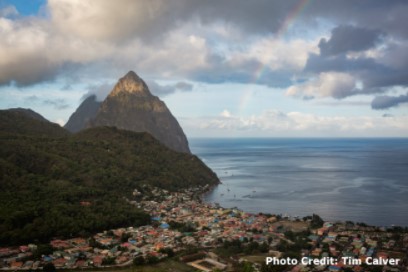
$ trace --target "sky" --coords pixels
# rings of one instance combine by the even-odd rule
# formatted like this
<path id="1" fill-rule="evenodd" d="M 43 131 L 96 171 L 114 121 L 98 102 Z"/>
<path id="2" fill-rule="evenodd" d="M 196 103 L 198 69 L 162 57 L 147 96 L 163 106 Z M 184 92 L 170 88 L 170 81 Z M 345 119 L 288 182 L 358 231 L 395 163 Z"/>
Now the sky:
<path id="1" fill-rule="evenodd" d="M 151 91 L 162 99 L 179 122 L 188 137 L 408 137 L 408 16 L 408 2 L 393 0 L 274 0 L 224 0 L 212 1 L 190 0 L 47 0 L 0 0 L 0 109 L 20 107 L 33 109 L 51 121 L 63 125 L 83 100 L 91 94 L 96 94 L 99 100 L 103 100 L 120 77 L 132 70 L 145 80 Z"/>

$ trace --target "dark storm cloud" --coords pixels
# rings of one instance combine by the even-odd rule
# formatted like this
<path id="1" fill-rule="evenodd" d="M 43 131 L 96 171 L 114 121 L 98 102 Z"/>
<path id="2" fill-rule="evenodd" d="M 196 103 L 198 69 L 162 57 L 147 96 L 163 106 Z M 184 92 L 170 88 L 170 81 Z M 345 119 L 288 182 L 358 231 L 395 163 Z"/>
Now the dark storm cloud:
<path id="1" fill-rule="evenodd" d="M 384 65 L 371 58 L 365 58 L 363 57 L 350 59 L 343 55 L 331 57 L 323 56 L 314 54 L 310 54 L 304 70 L 307 73 L 315 73 L 317 74 L 327 72 L 339 72 L 348 73 L 354 76 L 361 83 L 363 88 L 359 90 L 351 90 L 344 92 L 340 98 L 344 98 L 348 96 L 363 94 L 367 94 L 382 93 L 386 92 L 388 87 L 397 86 L 408 86 L 408 63 L 404 64 L 406 65 L 404 69 L 398 69 Z"/>
<path id="2" fill-rule="evenodd" d="M 404 64 L 406 65 L 404 69 L 396 69 L 377 62 L 377 61 L 371 58 L 366 58 L 362 57 L 353 59 L 348 58 L 344 55 L 332 57 L 327 57 L 314 54 L 310 54 L 307 62 L 304 71 L 308 73 L 335 72 L 347 72 L 352 74 L 360 79 L 366 88 L 380 88 L 394 86 L 406 86 L 408 82 L 408 63 Z M 373 92 L 379 92 L 377 90 Z"/>
<path id="3" fill-rule="evenodd" d="M 385 41 L 385 36 L 382 31 L 348 25 L 342 25 L 332 29 L 331 36 L 328 40 L 322 38 L 318 45 L 320 49 L 320 54 L 310 53 L 304 69 L 305 73 L 313 75 L 330 72 L 340 72 L 352 75 L 360 86 L 359 88 L 342 91 L 341 96 L 335 95 L 333 92 L 332 97 L 341 99 L 350 96 L 363 94 L 386 93 L 390 87 L 401 86 L 408 86 L 408 59 L 406 55 L 407 43 L 403 41 L 393 42 Z M 389 101 L 390 99 L 386 97 L 380 97 L 377 101 L 373 101 L 374 108 L 381 104 L 380 101 Z M 378 51 L 371 57 L 363 52 L 370 49 L 374 49 Z M 381 43 L 384 49 L 375 48 Z M 348 55 L 348 53 L 362 53 L 358 54 Z"/>
<path id="4" fill-rule="evenodd" d="M 332 1 L 319 0 L 315 1 L 311 1 L 309 6 L 302 15 L 302 19 L 306 21 L 316 21 L 320 19 L 327 19 L 337 25 L 352 24 L 360 27 L 372 29 L 378 29 L 393 36 L 408 38 L 408 29 L 406 26 L 406 14 L 408 14 L 408 6 L 406 0 L 391 0 L 387 1 L 377 0 L 362 0 L 358 1 L 350 0 L 334 0 Z"/>
<path id="5" fill-rule="evenodd" d="M 296 0 L 278 1 L 260 0 L 254 1 L 238 0 L 234 1 L 224 0 L 220 0 L 215 3 L 213 1 L 187 0 L 178 1 L 180 9 L 178 20 L 184 20 L 193 17 L 199 18 L 202 23 L 207 24 L 216 21 L 221 21 L 230 23 L 236 25 L 248 34 L 261 33 L 267 32 L 274 33 L 282 27 L 289 14 L 296 16 L 294 19 L 304 22 L 308 25 L 312 26 L 317 25 L 319 19 L 324 19 L 335 22 L 338 26 L 347 23 L 351 23 L 359 25 L 363 28 L 377 29 L 408 37 L 408 31 L 406 27 L 406 15 L 408 12 L 408 7 L 406 1 L 402 0 L 392 0 L 388 1 L 378 0 L 334 0 L 330 1 L 322 0 L 307 1 L 302 4 L 302 1 Z M 172 6 L 174 1 L 170 2 Z"/>
<path id="6" fill-rule="evenodd" d="M 320 40 L 319 45 L 321 55 L 326 56 L 337 55 L 342 53 L 353 52 L 357 52 L 369 49 L 373 47 L 380 41 L 381 31 L 363 28 L 347 25 L 342 25 L 333 29 L 329 40 L 324 39 L 324 38 Z"/>
<path id="7" fill-rule="evenodd" d="M 317 73 L 327 71 L 334 71 L 345 72 L 350 71 L 350 72 L 366 70 L 387 70 L 386 66 L 376 63 L 375 59 L 369 58 L 362 58 L 350 59 L 343 55 L 329 57 L 321 55 L 314 54 L 310 54 L 304 69 L 305 72 L 312 72 Z"/>
<path id="8" fill-rule="evenodd" d="M 408 70 L 400 70 L 390 69 L 386 70 L 375 70 L 371 72 L 368 71 L 360 74 L 365 83 L 365 86 L 371 88 L 375 87 L 380 88 L 395 86 L 408 86 Z M 407 67 L 408 69 L 408 64 Z"/>
<path id="9" fill-rule="evenodd" d="M 396 96 L 378 96 L 372 101 L 371 106 L 372 108 L 377 110 L 386 109 L 393 107 L 396 107 L 403 103 L 408 103 L 408 94 L 404 95 Z"/>

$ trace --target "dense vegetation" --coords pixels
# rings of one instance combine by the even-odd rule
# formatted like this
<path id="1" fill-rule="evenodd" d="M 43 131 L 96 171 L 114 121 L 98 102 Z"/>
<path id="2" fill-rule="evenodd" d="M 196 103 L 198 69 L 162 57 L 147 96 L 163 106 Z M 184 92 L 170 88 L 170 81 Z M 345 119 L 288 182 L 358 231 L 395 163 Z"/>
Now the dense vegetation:
<path id="1" fill-rule="evenodd" d="M 194 185 L 215 184 L 218 180 L 214 173 L 195 156 L 173 151 L 165 147 L 147 133 L 137 133 L 104 127 L 90 129 L 77 134 L 71 135 L 55 124 L 26 117 L 6 111 L 0 111 L 0 228 L 0 244 L 16 244 L 35 241 L 44 242 L 53 237 L 67 237 L 86 234 L 116 227 L 145 224 L 151 222 L 148 215 L 130 205 L 127 200 L 132 198 L 133 189 L 148 193 L 142 185 L 147 184 L 172 190 L 176 190 Z"/>
<path id="2" fill-rule="evenodd" d="M 0 130 L 1 136 L 8 135 L 11 137 L 17 134 L 21 134 L 42 137 L 59 137 L 68 136 L 69 132 L 61 128 L 59 125 L 49 122 L 40 115 L 32 110 L 18 108 L 16 109 L 4 110 L 0 110 Z"/>

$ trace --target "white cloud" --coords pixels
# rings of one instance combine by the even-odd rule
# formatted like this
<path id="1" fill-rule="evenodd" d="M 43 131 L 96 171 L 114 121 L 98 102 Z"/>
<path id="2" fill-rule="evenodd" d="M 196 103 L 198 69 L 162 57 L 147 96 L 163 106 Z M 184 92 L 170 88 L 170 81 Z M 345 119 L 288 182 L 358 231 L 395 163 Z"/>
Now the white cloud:
<path id="1" fill-rule="evenodd" d="M 223 136 L 227 135 L 244 136 L 262 135 L 263 136 L 277 136 L 302 137 L 306 136 L 317 137 L 327 136 L 336 137 L 377 136 L 403 136 L 408 134 L 408 116 L 390 117 L 386 118 L 382 117 L 358 116 L 351 117 L 339 116 L 320 116 L 313 114 L 298 112 L 289 112 L 287 113 L 276 110 L 266 110 L 260 114 L 245 117 L 233 116 L 226 110 L 218 117 L 186 118 L 182 118 L 182 125 L 190 136 L 202 135 L 208 133 L 212 136 Z"/>
<path id="2" fill-rule="evenodd" d="M 213 83 L 239 83 L 262 84 L 271 87 L 286 88 L 286 95 L 306 99 L 322 97 L 342 98 L 361 93 L 367 88 L 366 94 L 387 92 L 390 86 L 400 86 L 406 84 L 407 44 L 403 37 L 397 37 L 393 31 L 386 31 L 391 25 L 379 30 L 387 34 L 381 43 L 365 51 L 348 53 L 343 57 L 328 59 L 314 70 L 304 70 L 310 60 L 319 58 L 319 39 L 328 35 L 329 28 L 352 22 L 359 26 L 360 22 L 351 18 L 360 18 L 360 14 L 367 14 L 365 8 L 349 14 L 348 4 L 339 0 L 336 10 L 348 11 L 338 18 L 331 13 L 333 3 L 327 6 L 316 3 L 308 8 L 292 25 L 289 31 L 278 37 L 276 33 L 288 13 L 295 4 L 290 1 L 278 4 L 266 1 L 255 5 L 243 0 L 232 1 L 219 1 L 215 4 L 202 1 L 176 0 L 172 1 L 158 0 L 143 1 L 125 0 L 111 1 L 49 0 L 45 6 L 46 16 L 20 16 L 12 5 L 0 10 L 0 68 L 0 87 L 14 82 L 18 85 L 28 85 L 58 80 L 76 87 L 115 81 L 129 70 L 133 70 L 153 82 L 179 82 L 183 81 Z M 158 85 L 156 93 L 170 94 L 181 87 Z M 402 8 L 394 17 L 395 9 L 388 9 L 384 4 L 384 12 L 391 18 L 398 18 L 403 22 Z M 247 118 L 235 120 L 241 125 L 258 126 L 259 120 Z M 294 125 L 291 119 L 281 116 L 280 126 Z M 378 82 L 370 82 L 363 77 L 371 71 Z M 401 23 L 395 22 L 396 30 L 408 33 Z M 308 81 L 297 83 L 288 87 L 296 79 L 306 79 L 309 75 Z M 301 29 L 309 29 L 310 33 L 303 33 Z M 377 21 L 377 13 L 370 20 Z M 235 116 L 227 116 L 231 123 Z M 369 86 L 381 86 L 370 90 Z M 312 23 L 316 28 L 309 28 Z M 313 18 L 313 23 L 307 17 Z"/>
<path id="3" fill-rule="evenodd" d="M 242 55 L 237 57 L 255 59 L 267 66 L 273 71 L 280 70 L 285 70 L 295 72 L 301 71 L 305 66 L 309 53 L 318 53 L 317 41 L 310 41 L 298 39 L 286 40 L 275 38 L 271 36 L 254 41 L 249 47 L 247 51 L 242 52 Z"/>
<path id="4" fill-rule="evenodd" d="M 0 18 L 0 52 L 0 84 L 5 84 L 15 81 L 17 84 L 26 85 L 53 79 L 60 71 L 63 66 L 88 64 L 112 54 L 115 48 L 108 44 L 91 41 L 84 41 L 75 37 L 65 36 L 60 33 L 56 32 L 52 25 L 45 19 L 33 18 L 18 20 L 12 20 L 4 18 Z"/>
<path id="5" fill-rule="evenodd" d="M 220 116 L 226 118 L 230 118 L 231 116 L 231 114 L 228 110 L 224 109 L 220 114 Z"/>
<path id="6" fill-rule="evenodd" d="M 317 97 L 326 97 L 343 98 L 355 93 L 357 86 L 358 80 L 349 74 L 345 73 L 337 72 L 322 72 L 315 78 L 303 83 L 289 87 L 286 92 L 286 95 L 290 96 L 301 97 L 305 98 L 305 99 Z"/>
<path id="7" fill-rule="evenodd" d="M 53 24 L 63 33 L 69 35 L 74 35 L 85 39 L 94 40 L 94 39 L 117 42 L 142 33 L 159 19 L 166 7 L 161 0 L 140 1 L 128 0 L 115 1 L 105 0 L 92 1 L 70 0 L 48 0 L 48 6 L 52 19 Z"/>
<path id="8" fill-rule="evenodd" d="M 65 125 L 66 121 L 63 119 L 59 118 L 60 119 L 56 119 L 54 122 L 62 127 Z"/>
<path id="9" fill-rule="evenodd" d="M 83 95 L 82 99 L 86 99 L 88 97 L 95 94 L 97 102 L 98 101 L 103 101 L 108 95 L 112 90 L 114 86 L 114 83 L 113 83 L 103 82 L 105 83 L 98 84 L 94 84 L 90 85 L 87 87 L 88 91 L 87 93 Z"/>

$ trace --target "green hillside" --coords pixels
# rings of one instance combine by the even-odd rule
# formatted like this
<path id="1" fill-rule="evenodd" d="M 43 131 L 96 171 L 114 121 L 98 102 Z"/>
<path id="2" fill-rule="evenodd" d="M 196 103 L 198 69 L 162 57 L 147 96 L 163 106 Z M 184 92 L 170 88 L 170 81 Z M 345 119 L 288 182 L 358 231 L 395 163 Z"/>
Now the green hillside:
<path id="1" fill-rule="evenodd" d="M 85 234 L 116 227 L 145 224 L 150 222 L 149 216 L 130 205 L 126 200 L 132 198 L 132 191 L 136 188 L 142 191 L 141 184 L 148 184 L 172 190 L 177 190 L 191 186 L 219 183 L 216 175 L 194 155 L 172 151 L 160 143 L 147 133 L 138 133 L 105 127 L 93 128 L 71 136 L 62 129 L 58 134 L 53 123 L 42 122 L 40 130 L 32 118 L 21 116 L 17 125 L 30 129 L 5 129 L 3 111 L 0 114 L 0 140 L 1 144 L 0 155 L 0 244 L 15 244 L 37 240 L 46 241 L 52 237 L 66 237 Z M 50 131 L 50 137 L 42 133 L 29 133 L 29 131 Z"/>
<path id="2" fill-rule="evenodd" d="M 59 137 L 68 136 L 69 132 L 64 129 L 57 124 L 50 122 L 43 117 L 37 113 L 29 109 L 15 108 L 17 109 L 0 110 L 0 132 L 3 136 L 7 134 L 12 136 L 15 134 L 21 134 L 35 136 L 55 137 Z"/>

